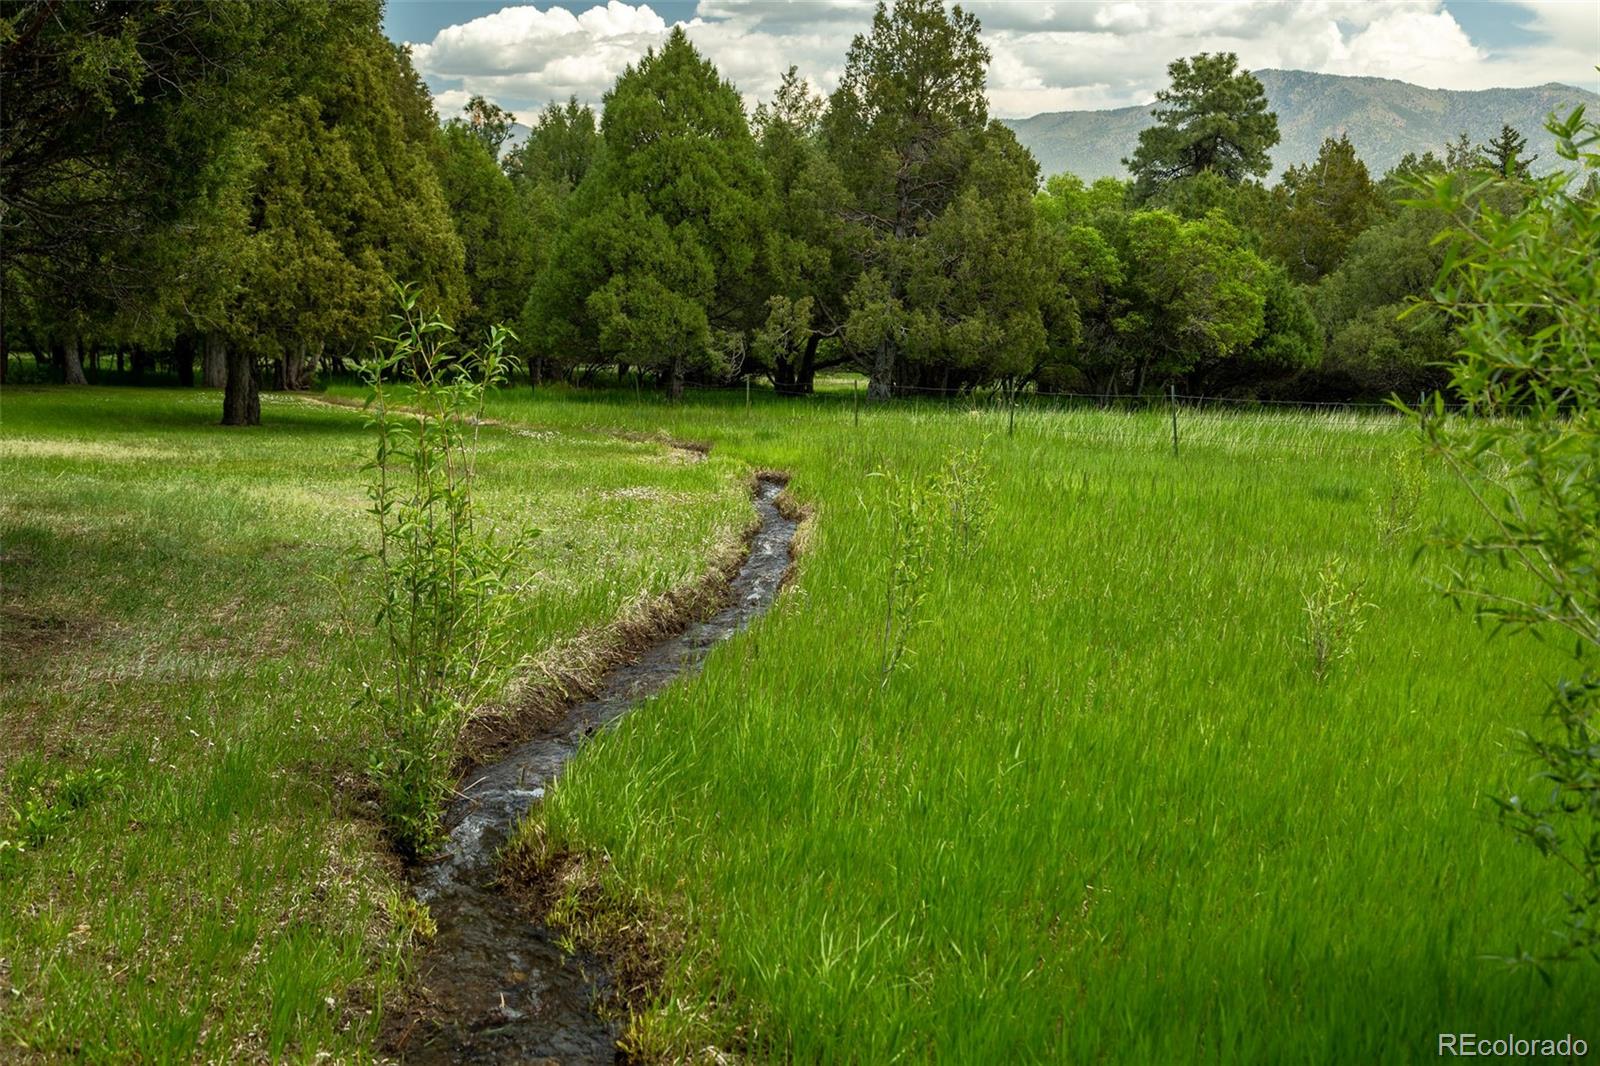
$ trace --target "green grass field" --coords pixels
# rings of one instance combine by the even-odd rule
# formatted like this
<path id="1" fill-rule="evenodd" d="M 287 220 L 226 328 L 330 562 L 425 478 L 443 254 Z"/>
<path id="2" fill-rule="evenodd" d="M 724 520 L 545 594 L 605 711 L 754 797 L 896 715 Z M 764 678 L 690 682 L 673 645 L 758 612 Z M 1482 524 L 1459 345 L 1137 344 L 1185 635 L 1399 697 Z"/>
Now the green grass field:
<path id="1" fill-rule="evenodd" d="M 617 895 L 674 916 L 690 938 L 641 1034 L 669 1048 L 729 1041 L 761 1060 L 1373 1062 L 1436 1058 L 1438 1032 L 1596 1033 L 1592 974 L 1558 972 L 1552 985 L 1483 956 L 1545 944 L 1560 903 L 1555 873 L 1496 826 L 1488 796 L 1522 788 L 1529 772 L 1509 734 L 1535 721 L 1561 654 L 1526 637 L 1490 639 L 1427 586 L 1438 559 L 1412 560 L 1419 536 L 1383 543 L 1378 513 L 1413 434 L 1395 416 L 1184 414 L 1174 459 L 1166 413 L 1023 412 L 1011 437 L 1002 414 L 941 409 L 868 411 L 856 426 L 849 402 L 762 402 L 747 414 L 741 397 L 703 397 L 681 407 L 521 393 L 497 404 L 500 416 L 555 427 L 623 426 L 715 442 L 718 453 L 793 472 L 792 491 L 818 508 L 818 528 L 797 590 L 750 634 L 717 650 L 703 675 L 677 687 L 584 752 L 542 813 L 552 843 L 606 854 Z M 955 449 L 978 447 L 996 485 L 998 514 L 983 553 L 937 571 L 907 668 L 879 686 L 888 533 L 877 471 L 929 471 Z M 1320 684 L 1311 669 L 1304 605 L 1322 564 L 1341 559 L 1371 605 L 1351 654 Z M 1419 517 L 1426 524 L 1469 515 L 1460 492 L 1431 470 Z"/>
<path id="2" fill-rule="evenodd" d="M 336 589 L 350 547 L 370 536 L 359 467 L 368 449 L 360 414 L 297 398 L 267 397 L 261 430 L 218 428 L 218 395 L 172 390 L 7 388 L 0 411 L 0 569 L 0 840 L 0 1024 L 0 1060 L 177 1061 L 370 1056 L 380 1004 L 399 991 L 407 956 L 401 871 L 384 846 L 362 780 L 374 725 L 353 708 L 360 662 L 374 651 Z M 484 509 L 495 522 L 539 526 L 517 621 L 517 653 L 533 657 L 619 615 L 643 597 L 693 581 L 749 522 L 748 493 L 733 460 L 690 462 L 660 446 L 605 437 L 489 430 L 484 444 Z"/>
<path id="3" fill-rule="evenodd" d="M 540 828 L 555 845 L 609 857 L 605 881 L 629 905 L 673 923 L 684 944 L 634 1038 L 660 1052 L 728 1045 L 759 1061 L 1371 1062 L 1436 1058 L 1439 1031 L 1599 1037 L 1590 975 L 1557 971 L 1551 984 L 1483 957 L 1541 943 L 1559 904 L 1555 874 L 1495 826 L 1489 795 L 1520 788 L 1528 773 L 1510 731 L 1534 721 L 1561 654 L 1524 637 L 1490 639 L 1427 587 L 1436 559 L 1411 560 L 1419 535 L 1384 542 L 1377 517 L 1410 434 L 1395 417 L 1186 413 L 1175 459 L 1165 412 L 1023 411 L 1009 436 L 1003 414 L 930 405 L 853 411 L 847 385 L 820 399 L 697 393 L 677 408 L 621 391 L 520 390 L 497 397 L 486 488 L 496 518 L 542 526 L 523 625 L 529 656 L 697 573 L 748 519 L 748 468 L 781 468 L 816 514 L 796 583 L 756 627 L 715 649 L 704 673 L 680 683 L 589 745 L 542 809 Z M 348 709 L 360 655 L 330 580 L 363 527 L 360 420 L 349 411 L 269 396 L 259 432 L 216 429 L 216 395 L 175 391 L 10 389 L 3 400 L 4 803 L 13 840 L 38 806 L 43 842 L 4 857 L 0 937 L 0 1046 L 89 1059 L 368 1054 L 374 1007 L 403 987 L 405 929 L 384 903 L 399 886 L 357 787 L 368 726 Z M 888 518 L 880 472 L 928 473 L 959 449 L 977 449 L 995 485 L 996 519 L 976 557 L 940 559 L 905 667 L 880 683 Z M 1369 603 L 1351 654 L 1318 682 L 1305 644 L 1304 600 L 1329 560 L 1341 560 Z M 711 460 L 691 465 L 614 432 L 712 442 Z M 1430 472 L 1422 520 L 1467 516 L 1460 493 Z"/>

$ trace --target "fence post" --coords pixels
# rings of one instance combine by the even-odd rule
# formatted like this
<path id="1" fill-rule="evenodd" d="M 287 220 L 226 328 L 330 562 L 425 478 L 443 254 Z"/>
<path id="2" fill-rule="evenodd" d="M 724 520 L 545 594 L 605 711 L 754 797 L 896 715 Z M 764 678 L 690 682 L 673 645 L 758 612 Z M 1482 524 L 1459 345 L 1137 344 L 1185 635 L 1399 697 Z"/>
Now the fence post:
<path id="1" fill-rule="evenodd" d="M 1174 457 L 1179 455 L 1179 444 L 1177 414 L 1175 391 L 1175 385 L 1169 383 L 1169 405 L 1171 417 L 1172 439 L 1172 445 Z"/>

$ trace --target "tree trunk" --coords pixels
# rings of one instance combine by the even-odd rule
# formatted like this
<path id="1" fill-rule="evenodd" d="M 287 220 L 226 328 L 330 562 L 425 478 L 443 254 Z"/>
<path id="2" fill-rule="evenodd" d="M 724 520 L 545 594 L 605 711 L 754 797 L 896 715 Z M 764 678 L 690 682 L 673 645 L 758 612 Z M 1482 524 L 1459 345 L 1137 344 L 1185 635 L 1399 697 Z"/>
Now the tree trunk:
<path id="1" fill-rule="evenodd" d="M 125 372 L 125 353 L 119 344 L 116 356 L 116 369 L 119 376 Z"/>
<path id="2" fill-rule="evenodd" d="M 801 360 L 797 375 L 796 384 L 799 392 L 806 395 L 814 394 L 814 384 L 816 357 L 822 337 L 820 333 L 813 332 L 808 339 Z"/>
<path id="3" fill-rule="evenodd" d="M 195 380 L 194 369 L 197 340 L 193 334 L 181 333 L 175 338 L 173 355 L 175 371 L 180 385 L 186 387 L 193 387 Z"/>
<path id="4" fill-rule="evenodd" d="M 65 383 L 69 385 L 86 385 L 87 383 L 80 357 L 80 340 L 77 334 L 73 333 L 66 338 L 63 348 Z"/>
<path id="5" fill-rule="evenodd" d="M 775 355 L 771 379 L 777 395 L 799 395 L 797 359 L 791 358 L 787 351 L 783 354 Z"/>
<path id="6" fill-rule="evenodd" d="M 543 362 L 542 357 L 536 357 L 529 359 L 529 376 L 530 388 L 536 389 L 542 384 Z"/>
<path id="7" fill-rule="evenodd" d="M 132 380 L 136 383 L 142 382 L 146 367 L 147 354 L 142 345 L 133 345 L 130 359 Z"/>
<path id="8" fill-rule="evenodd" d="M 240 345 L 234 345 L 228 350 L 222 424 L 233 426 L 260 425 L 260 404 L 253 356 Z"/>
<path id="9" fill-rule="evenodd" d="M 205 335 L 202 359 L 202 381 L 206 388 L 224 388 L 227 380 L 227 346 L 225 338 L 218 332 L 210 332 Z"/>
<path id="10" fill-rule="evenodd" d="M 875 354 L 870 376 L 868 394 L 869 399 L 887 399 L 892 396 L 895 353 L 892 341 L 886 336 L 881 341 Z"/>
<path id="11" fill-rule="evenodd" d="M 306 342 L 300 338 L 290 351 L 285 354 L 281 363 L 282 373 L 282 388 L 291 391 L 299 391 L 304 389 L 306 350 Z"/>
<path id="12" fill-rule="evenodd" d="M 674 355 L 671 360 L 668 384 L 668 391 L 669 399 L 675 403 L 681 400 L 684 392 L 684 371 L 683 358 L 678 355 Z"/>

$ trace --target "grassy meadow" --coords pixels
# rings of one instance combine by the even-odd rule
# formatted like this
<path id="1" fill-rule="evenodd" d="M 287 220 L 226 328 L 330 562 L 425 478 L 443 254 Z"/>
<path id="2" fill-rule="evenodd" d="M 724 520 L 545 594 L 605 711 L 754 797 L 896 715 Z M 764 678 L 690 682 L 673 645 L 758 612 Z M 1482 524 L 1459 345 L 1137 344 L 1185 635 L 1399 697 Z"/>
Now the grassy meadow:
<path id="1" fill-rule="evenodd" d="M 665 1059 L 720 1045 L 758 1061 L 1401 1061 L 1435 1057 L 1439 1031 L 1594 1036 L 1593 982 L 1560 970 L 1549 983 L 1485 957 L 1543 943 L 1559 890 L 1551 871 L 1495 826 L 1489 795 L 1517 789 L 1528 773 L 1509 732 L 1534 720 L 1561 653 L 1524 637 L 1489 637 L 1431 591 L 1418 531 L 1387 538 L 1379 528 L 1413 434 L 1393 415 L 1185 412 L 1175 458 L 1167 413 L 1024 409 L 1017 415 L 938 404 L 855 409 L 847 382 L 812 400 L 698 392 L 676 407 L 623 390 L 514 389 L 492 400 L 483 503 L 496 523 L 539 525 L 517 620 L 518 653 L 540 663 L 565 640 L 697 575 L 749 520 L 748 471 L 780 468 L 814 514 L 795 582 L 767 617 L 714 651 L 707 666 L 591 742 L 547 800 L 524 840 L 592 856 L 614 901 L 672 929 L 663 985 L 628 1034 L 634 1050 Z M 362 780 L 373 725 L 351 707 L 368 643 L 340 592 L 349 546 L 365 536 L 360 415 L 306 398 L 267 396 L 260 430 L 214 427 L 216 395 L 191 390 L 8 389 L 0 412 L 4 567 L 0 815 L 0 1044 L 9 1056 L 106 1060 L 371 1058 L 383 1002 L 404 993 L 416 922 Z M 937 470 L 957 451 L 974 452 L 991 485 L 995 516 L 976 553 L 938 555 L 904 664 L 884 680 L 881 668 L 891 514 L 883 471 L 907 479 Z M 1307 646 L 1306 598 L 1331 560 L 1359 592 L 1363 629 L 1320 681 Z M 1430 468 L 1416 517 L 1422 525 L 1468 516 L 1461 493 Z M 652 442 L 670 436 L 714 445 L 703 463 Z"/>
<path id="2" fill-rule="evenodd" d="M 762 1061 L 1376 1062 L 1436 1058 L 1439 1031 L 1595 1034 L 1594 985 L 1581 970 L 1556 971 L 1551 984 L 1487 957 L 1546 944 L 1560 901 L 1555 873 L 1496 826 L 1489 797 L 1523 788 L 1530 772 L 1510 733 L 1535 721 L 1561 653 L 1524 636 L 1490 638 L 1428 587 L 1438 558 L 1412 559 L 1422 533 L 1384 537 L 1382 515 L 1415 435 L 1393 414 L 1184 413 L 1176 459 L 1166 412 L 1022 411 L 1011 436 L 1002 413 L 935 406 L 855 412 L 848 395 L 789 402 L 703 395 L 680 407 L 561 392 L 502 396 L 499 416 L 549 428 L 661 432 L 715 443 L 715 453 L 793 472 L 792 491 L 817 509 L 815 532 L 796 587 L 749 633 L 717 649 L 703 674 L 678 685 L 583 752 L 524 840 L 607 857 L 603 878 L 622 903 L 667 917 L 687 937 L 652 1011 L 634 1021 L 635 1045 L 668 1057 L 720 1042 Z M 996 515 L 981 552 L 936 565 L 905 668 L 880 680 L 891 518 L 878 470 L 911 476 L 976 447 L 993 481 Z M 1304 608 L 1325 564 L 1337 561 L 1365 604 L 1349 655 L 1316 680 Z M 1469 519 L 1465 497 L 1438 471 L 1426 468 L 1417 522 Z"/>
<path id="3" fill-rule="evenodd" d="M 415 922 L 402 872 L 382 841 L 364 775 L 374 724 L 354 707 L 362 661 L 370 661 L 360 574 L 348 579 L 350 548 L 371 538 L 360 467 L 370 448 L 360 413 L 296 397 L 265 396 L 263 428 L 218 428 L 214 391 L 6 388 L 0 415 L 0 933 L 0 1061 L 223 1061 L 371 1057 L 382 1003 L 402 990 Z M 583 434 L 486 429 L 481 506 L 495 524 L 541 528 L 521 575 L 516 652 L 535 660 L 649 596 L 694 580 L 750 519 L 746 482 L 734 460 L 693 461 L 658 444 Z"/>

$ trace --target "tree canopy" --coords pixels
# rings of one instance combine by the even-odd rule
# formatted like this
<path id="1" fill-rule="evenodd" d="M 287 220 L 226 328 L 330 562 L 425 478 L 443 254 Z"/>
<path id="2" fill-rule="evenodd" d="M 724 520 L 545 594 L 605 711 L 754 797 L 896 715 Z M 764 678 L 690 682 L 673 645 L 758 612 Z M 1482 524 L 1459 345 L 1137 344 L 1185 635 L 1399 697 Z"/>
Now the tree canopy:
<path id="1" fill-rule="evenodd" d="M 1177 59 L 1122 181 L 1041 176 L 1031 155 L 987 111 L 988 52 L 977 17 L 942 0 L 885 0 L 844 56 L 837 87 L 825 100 L 794 67 L 754 110 L 679 29 L 625 70 L 595 110 L 574 97 L 548 103 L 518 144 L 511 112 L 480 94 L 442 122 L 406 53 L 383 38 L 376 3 L 240 3 L 220 6 L 10 4 L 0 18 L 7 91 L 0 95 L 0 354 L 17 341 L 35 353 L 41 372 L 74 384 L 99 379 L 103 353 L 129 354 L 135 380 L 157 365 L 187 384 L 199 358 L 207 385 L 224 385 L 227 421 L 255 422 L 258 387 L 296 389 L 334 372 L 381 327 L 389 293 L 399 284 L 470 336 L 512 322 L 535 385 L 549 375 L 635 374 L 669 391 L 763 375 L 782 393 L 808 394 L 819 369 L 844 365 L 869 376 L 869 395 L 996 386 L 1118 393 L 1172 386 L 1267 398 L 1373 398 L 1443 386 L 1448 329 L 1399 314 L 1428 290 L 1440 263 L 1436 221 L 1407 203 L 1419 177 L 1490 170 L 1511 179 L 1475 194 L 1514 215 L 1534 156 L 1512 127 L 1480 146 L 1466 136 L 1410 154 L 1376 182 L 1347 136 L 1327 138 L 1315 159 L 1264 185 L 1278 129 L 1259 82 L 1228 52 Z"/>
<path id="2" fill-rule="evenodd" d="M 1193 57 L 1174 61 L 1168 68 L 1171 86 L 1157 92 L 1156 124 L 1142 131 L 1133 157 L 1124 160 L 1134 178 L 1136 193 L 1146 199 L 1169 182 L 1204 173 L 1216 173 L 1232 183 L 1266 175 L 1270 167 L 1269 150 L 1279 142 L 1277 115 L 1269 109 L 1262 83 L 1247 71 L 1240 71 L 1235 53 L 1201 53 Z"/>

